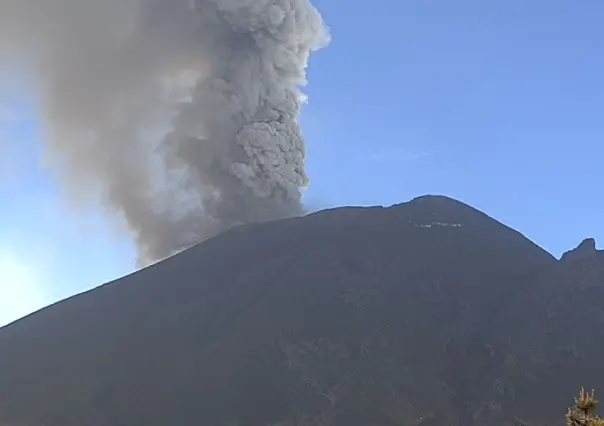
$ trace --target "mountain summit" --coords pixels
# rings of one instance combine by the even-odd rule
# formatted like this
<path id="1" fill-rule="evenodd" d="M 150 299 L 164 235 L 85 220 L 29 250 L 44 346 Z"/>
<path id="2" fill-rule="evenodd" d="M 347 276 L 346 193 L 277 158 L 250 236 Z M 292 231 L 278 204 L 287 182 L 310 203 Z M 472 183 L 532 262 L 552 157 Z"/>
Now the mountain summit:
<path id="1" fill-rule="evenodd" d="M 513 425 L 520 419 L 538 422 L 558 419 L 548 402 L 565 401 L 586 378 L 602 385 L 604 374 L 593 370 L 604 350 L 601 327 L 576 333 L 576 328 L 604 321 L 598 297 L 603 296 L 601 259 L 589 263 L 558 260 L 514 230 L 465 204 L 444 196 L 423 196 L 393 207 L 337 208 L 293 219 L 236 228 L 144 270 L 52 306 L 0 330 L 0 420 L 12 426 L 81 426 L 190 424 L 256 426 L 332 425 L 336 426 L 399 425 Z"/>

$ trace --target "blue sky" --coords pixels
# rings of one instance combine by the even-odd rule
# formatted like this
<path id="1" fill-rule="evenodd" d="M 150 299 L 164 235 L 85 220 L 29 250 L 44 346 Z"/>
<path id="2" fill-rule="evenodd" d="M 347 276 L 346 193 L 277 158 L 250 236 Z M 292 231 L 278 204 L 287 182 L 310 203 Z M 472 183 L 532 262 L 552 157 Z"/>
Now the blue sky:
<path id="1" fill-rule="evenodd" d="M 459 1 L 380 0 L 370 4 L 355 0 L 314 0 L 332 31 L 332 44 L 312 57 L 307 93 L 310 97 L 301 120 L 308 143 L 308 168 L 312 183 L 305 197 L 312 209 L 341 205 L 394 204 L 425 193 L 445 194 L 469 203 L 522 232 L 557 256 L 590 235 L 604 242 L 604 200 L 601 187 L 604 182 L 604 87 L 603 83 L 604 60 L 604 2 L 593 0 L 575 2 L 557 0 Z M 133 270 L 134 252 L 131 242 L 111 232 L 99 211 L 74 211 L 61 199 L 58 187 L 41 167 L 41 120 L 35 95 L 15 73 L 0 73 L 0 196 L 4 201 L 0 221 L 0 325 L 53 301 L 87 289 Z"/>

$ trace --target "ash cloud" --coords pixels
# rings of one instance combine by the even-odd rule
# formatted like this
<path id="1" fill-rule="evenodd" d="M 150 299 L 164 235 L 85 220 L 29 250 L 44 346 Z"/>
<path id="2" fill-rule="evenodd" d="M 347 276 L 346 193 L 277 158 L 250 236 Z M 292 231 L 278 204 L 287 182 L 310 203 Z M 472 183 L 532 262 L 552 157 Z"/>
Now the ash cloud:
<path id="1" fill-rule="evenodd" d="M 319 12 L 306 0 L 1 0 L 0 5 L 0 63 L 16 59 L 36 70 L 36 85 L 46 120 L 46 162 L 64 185 L 66 193 L 75 200 L 99 193 L 105 208 L 124 219 L 137 243 L 140 265 L 149 264 L 238 224 L 275 219 L 302 214 L 301 192 L 308 183 L 305 167 L 305 143 L 297 120 L 303 99 L 299 90 L 306 82 L 306 69 L 310 53 L 326 45 L 329 37 Z"/>

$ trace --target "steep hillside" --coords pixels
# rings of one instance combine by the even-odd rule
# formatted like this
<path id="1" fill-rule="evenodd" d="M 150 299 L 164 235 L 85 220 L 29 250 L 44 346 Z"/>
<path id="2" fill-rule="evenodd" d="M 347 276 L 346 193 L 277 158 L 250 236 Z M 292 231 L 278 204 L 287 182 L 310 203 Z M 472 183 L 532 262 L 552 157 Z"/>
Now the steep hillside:
<path id="1" fill-rule="evenodd" d="M 553 325 L 554 335 L 542 335 L 543 314 L 532 328 L 523 326 L 535 316 L 535 304 L 560 304 L 542 279 L 554 275 L 563 287 L 575 273 L 575 266 L 559 261 L 515 231 L 463 203 L 441 196 L 426 196 L 389 208 L 339 208 L 295 219 L 238 228 L 137 273 L 55 305 L 0 330 L 0 419 L 17 426 L 79 426 L 188 424 L 257 426 L 264 425 L 362 425 L 499 424 L 512 421 L 522 407 L 515 396 L 531 397 L 518 365 L 537 369 L 533 353 L 524 346 L 531 341 L 548 351 L 565 321 Z M 576 310 L 586 301 L 577 297 L 559 313 Z M 557 373 L 575 375 L 574 367 L 556 364 Z M 517 353 L 518 362 L 509 364 L 509 354 Z"/>
<path id="2" fill-rule="evenodd" d="M 490 398 L 505 401 L 508 409 L 529 423 L 555 424 L 567 405 L 568 395 L 581 386 L 601 388 L 604 383 L 604 371 L 601 367 L 604 354 L 604 251 L 596 250 L 594 239 L 586 239 L 574 250 L 567 252 L 553 268 L 516 292 L 513 300 L 506 309 L 502 310 L 497 321 L 497 332 L 493 334 L 493 342 L 498 342 L 500 352 L 507 356 L 504 371 L 498 383 L 498 391 Z M 551 418 L 543 418 L 546 413 Z M 552 407 L 559 407 L 557 411 Z"/>

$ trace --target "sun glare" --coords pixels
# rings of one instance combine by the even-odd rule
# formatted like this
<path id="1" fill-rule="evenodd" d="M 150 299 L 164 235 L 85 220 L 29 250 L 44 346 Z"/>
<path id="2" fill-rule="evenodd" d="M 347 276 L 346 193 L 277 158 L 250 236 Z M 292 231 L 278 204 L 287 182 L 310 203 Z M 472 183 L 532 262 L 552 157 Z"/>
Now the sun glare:
<path id="1" fill-rule="evenodd" d="M 0 327 L 31 313 L 43 307 L 45 303 L 45 297 L 39 285 L 40 283 L 33 269 L 27 267 L 12 257 L 6 254 L 0 253 Z"/>

